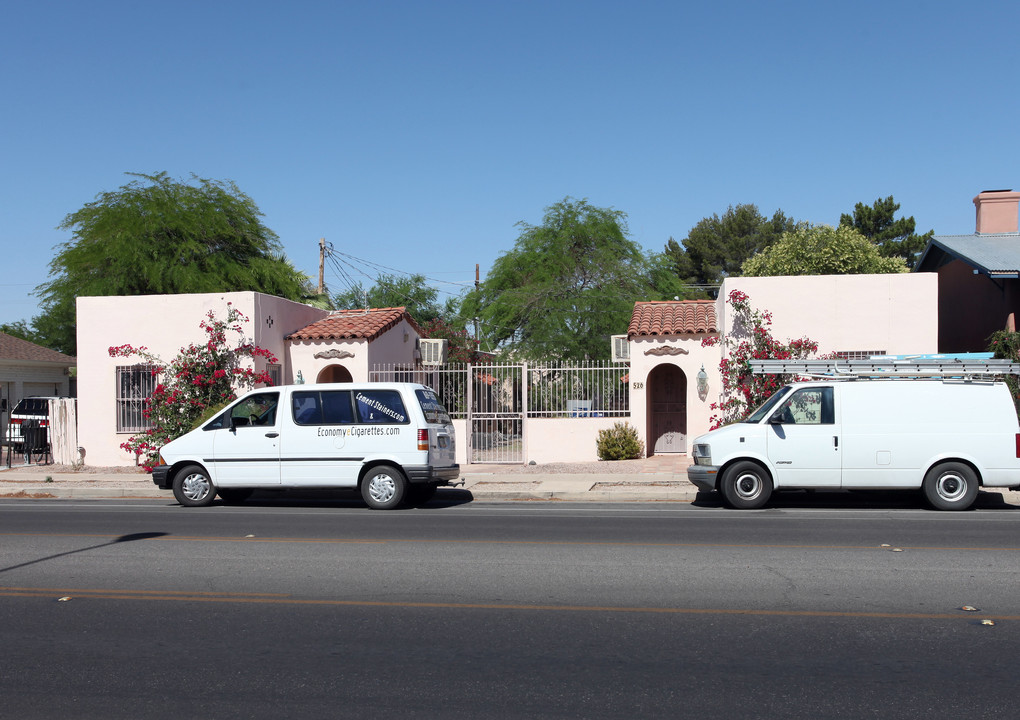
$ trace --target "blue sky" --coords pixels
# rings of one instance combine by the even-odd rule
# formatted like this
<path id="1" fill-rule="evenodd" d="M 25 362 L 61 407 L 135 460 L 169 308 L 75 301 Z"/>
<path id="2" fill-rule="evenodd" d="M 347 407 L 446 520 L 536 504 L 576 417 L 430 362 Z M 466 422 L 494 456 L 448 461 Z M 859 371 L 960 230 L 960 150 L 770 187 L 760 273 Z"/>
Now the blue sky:
<path id="1" fill-rule="evenodd" d="M 70 236 L 55 229 L 69 212 L 129 181 L 126 171 L 235 181 L 259 206 L 297 268 L 316 276 L 320 236 L 344 253 L 396 271 L 424 273 L 441 291 L 457 293 L 515 244 L 518 221 L 540 224 L 544 208 L 569 196 L 627 212 L 631 236 L 647 250 L 661 251 L 669 236 L 681 240 L 700 219 L 742 202 L 811 222 L 833 224 L 856 203 L 893 195 L 922 232 L 973 233 L 973 196 L 985 189 L 1020 188 L 1019 133 L 1020 3 L 1015 2 L 715 2 L 446 2 L 128 2 L 6 3 L 0 40 L 0 323 L 30 318 L 39 311 L 32 290 L 46 279 L 54 248 Z M 347 270 L 370 286 L 376 270 L 357 262 Z M 326 274 L 331 290 L 345 289 L 333 271 Z"/>

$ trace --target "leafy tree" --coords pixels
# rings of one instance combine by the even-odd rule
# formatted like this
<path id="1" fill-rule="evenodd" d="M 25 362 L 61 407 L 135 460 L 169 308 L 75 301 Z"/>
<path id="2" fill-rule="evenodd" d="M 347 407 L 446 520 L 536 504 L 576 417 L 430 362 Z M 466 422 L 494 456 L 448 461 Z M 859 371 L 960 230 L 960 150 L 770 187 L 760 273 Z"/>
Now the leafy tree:
<path id="1" fill-rule="evenodd" d="M 380 274 L 375 284 L 366 291 L 362 285 L 358 284 L 348 291 L 334 295 L 333 302 L 338 309 L 347 309 L 397 307 L 404 307 L 414 320 L 420 325 L 439 318 L 450 317 L 455 314 L 456 298 L 451 298 L 444 304 L 440 304 L 438 298 L 439 294 L 438 290 L 427 285 L 427 278 L 419 274 L 414 274 L 406 277 Z"/>
<path id="2" fill-rule="evenodd" d="M 165 362 L 144 348 L 125 345 L 108 348 L 111 357 L 137 357 L 141 362 L 154 368 L 152 373 L 159 380 L 143 411 L 152 424 L 151 428 L 121 444 L 121 448 L 144 458 L 145 469 L 150 472 L 158 462 L 158 450 L 168 442 L 190 431 L 201 418 L 211 416 L 211 411 L 237 399 L 237 389 L 251 390 L 258 385 L 272 385 L 271 378 L 264 372 L 256 373 L 252 367 L 254 358 L 262 357 L 270 364 L 278 361 L 268 350 L 255 346 L 244 336 L 242 324 L 250 320 L 228 302 L 227 319 L 218 319 L 211 310 L 199 324 L 206 335 L 204 343 L 192 343 L 170 362 Z M 239 336 L 233 348 L 228 341 L 228 331 Z"/>
<path id="3" fill-rule="evenodd" d="M 993 353 L 993 357 L 997 359 L 1005 359 L 1015 362 L 1020 362 L 1020 333 L 1013 330 L 1005 329 L 993 333 L 988 339 L 989 343 L 988 350 Z M 1007 375 L 1002 378 L 1010 389 L 1019 418 L 1020 416 L 1020 383 L 1016 375 Z"/>
<path id="4" fill-rule="evenodd" d="M 138 178 L 112 192 L 106 192 L 65 218 L 59 229 L 72 232 L 72 239 L 62 244 L 50 265 L 50 279 L 35 291 L 42 300 L 43 313 L 32 320 L 33 329 L 47 346 L 71 354 L 75 353 L 75 300 L 76 296 L 163 294 L 254 290 L 297 300 L 313 293 L 306 278 L 284 257 L 277 236 L 262 223 L 260 209 L 234 183 L 195 178 L 191 184 L 174 181 L 165 173 L 150 175 L 128 173 Z"/>
<path id="5" fill-rule="evenodd" d="M 727 353 L 720 363 L 722 386 L 719 401 L 711 404 L 710 409 L 716 412 L 711 417 L 712 429 L 742 420 L 784 385 L 796 379 L 794 376 L 775 374 L 752 374 L 750 363 L 751 359 L 805 359 L 817 351 L 818 343 L 805 337 L 784 343 L 777 340 L 771 335 L 772 313 L 755 309 L 750 303 L 749 295 L 734 289 L 726 300 L 733 312 L 733 326 L 726 336 L 705 338 L 702 342 L 703 346 L 723 345 Z"/>
<path id="6" fill-rule="evenodd" d="M 447 353 L 447 362 L 453 364 L 461 364 L 475 362 L 478 358 L 478 342 L 468 334 L 465 329 L 457 327 L 442 317 L 438 317 L 420 324 L 424 338 L 444 339 L 448 340 Z"/>
<path id="7" fill-rule="evenodd" d="M 549 361 L 564 360 L 608 359 L 610 352 L 609 336 L 626 330 L 635 300 L 666 299 L 685 292 L 681 284 L 655 257 L 644 255 L 638 245 L 627 237 L 626 213 L 568 198 L 547 208 L 541 225 L 517 224 L 522 230 L 513 249 L 498 257 L 483 283 L 465 296 L 461 311 L 462 321 L 479 321 L 482 338 L 492 347 L 501 346 L 504 350 L 519 357 Z"/>
<path id="8" fill-rule="evenodd" d="M 744 275 L 751 276 L 890 273 L 907 272 L 907 267 L 902 257 L 883 257 L 875 245 L 853 228 L 841 225 L 838 229 L 827 225 L 808 226 L 804 225 L 792 231 L 785 233 L 779 241 L 746 261 L 742 269 Z"/>
<path id="9" fill-rule="evenodd" d="M 21 320 L 11 323 L 6 323 L 0 324 L 0 332 L 10 336 L 19 338 L 33 343 L 40 344 L 38 336 L 29 327 L 25 321 Z"/>
<path id="10" fill-rule="evenodd" d="M 764 217 L 754 204 L 743 204 L 729 207 L 721 217 L 717 214 L 702 219 L 690 231 L 680 245 L 670 237 L 664 252 L 672 262 L 674 270 L 683 281 L 695 285 L 718 285 L 726 276 L 739 275 L 744 261 L 776 242 L 783 233 L 794 229 L 797 224 L 778 209 L 771 218 Z"/>
<path id="11" fill-rule="evenodd" d="M 848 214 L 841 214 L 840 225 L 852 227 L 871 240 L 877 245 L 882 256 L 887 257 L 900 257 L 904 259 L 908 268 L 913 269 L 920 255 L 933 235 L 933 229 L 922 235 L 915 234 L 915 217 L 894 219 L 894 214 L 900 207 L 891 195 L 884 199 L 879 198 L 870 207 L 862 203 L 856 203 L 852 217 Z"/>

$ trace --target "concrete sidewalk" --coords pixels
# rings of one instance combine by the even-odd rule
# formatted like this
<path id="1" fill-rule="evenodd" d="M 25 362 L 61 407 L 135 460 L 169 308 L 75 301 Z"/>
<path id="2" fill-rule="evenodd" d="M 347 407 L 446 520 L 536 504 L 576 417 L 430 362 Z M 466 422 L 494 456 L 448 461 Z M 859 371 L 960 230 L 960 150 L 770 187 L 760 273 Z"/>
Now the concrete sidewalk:
<path id="1" fill-rule="evenodd" d="M 581 463 L 586 472 L 563 472 L 572 466 L 462 465 L 462 483 L 456 490 L 470 492 L 471 499 L 490 501 L 555 501 L 611 503 L 630 502 L 693 502 L 698 496 L 698 489 L 687 480 L 686 469 L 690 462 L 686 456 L 675 455 L 654 457 L 625 464 L 603 463 Z M 157 488 L 148 474 L 117 472 L 68 472 L 56 467 L 49 473 L 47 466 L 16 467 L 0 467 L 0 498 L 53 499 L 58 498 L 99 499 L 159 498 L 174 502 L 171 491 Z M 980 492 L 977 505 L 983 507 L 1020 507 L 1020 492 L 994 489 Z"/>
<path id="2" fill-rule="evenodd" d="M 462 465 L 462 484 L 456 489 L 469 491 L 475 500 L 543 500 L 617 502 L 691 502 L 699 491 L 687 480 L 686 469 L 689 462 L 686 456 L 658 456 L 638 462 L 627 463 L 625 472 L 612 463 L 583 463 L 585 472 L 563 472 L 570 466 Z M 0 468 L 0 497 L 41 498 L 173 498 L 171 491 L 156 488 L 148 474 L 113 472 L 66 472 L 64 468 L 48 470 L 47 466 Z"/>

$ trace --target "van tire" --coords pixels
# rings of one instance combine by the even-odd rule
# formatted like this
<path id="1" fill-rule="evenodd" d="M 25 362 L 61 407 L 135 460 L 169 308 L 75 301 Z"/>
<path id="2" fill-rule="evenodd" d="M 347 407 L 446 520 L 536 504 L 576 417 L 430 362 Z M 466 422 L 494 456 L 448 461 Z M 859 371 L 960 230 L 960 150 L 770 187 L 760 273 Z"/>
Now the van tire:
<path id="1" fill-rule="evenodd" d="M 399 469 L 388 465 L 381 465 L 371 468 L 365 475 L 361 484 L 361 492 L 364 502 L 372 509 L 392 509 L 399 506 L 403 501 L 407 492 L 408 484 L 404 475 Z"/>
<path id="2" fill-rule="evenodd" d="M 174 497 L 182 506 L 195 507 L 208 506 L 216 496 L 216 490 L 206 470 L 200 466 L 192 464 L 184 467 L 176 473 L 172 486 Z"/>
<path id="3" fill-rule="evenodd" d="M 924 479 L 922 487 L 925 499 L 935 510 L 965 510 L 973 504 L 979 491 L 979 483 L 975 472 L 969 465 L 957 462 L 948 462 L 937 465 L 929 470 Z"/>
<path id="4" fill-rule="evenodd" d="M 735 509 L 757 509 L 762 507 L 769 501 L 773 488 L 773 483 L 767 472 L 759 464 L 749 461 L 740 461 L 729 467 L 724 473 L 720 481 L 720 490 L 727 505 Z"/>

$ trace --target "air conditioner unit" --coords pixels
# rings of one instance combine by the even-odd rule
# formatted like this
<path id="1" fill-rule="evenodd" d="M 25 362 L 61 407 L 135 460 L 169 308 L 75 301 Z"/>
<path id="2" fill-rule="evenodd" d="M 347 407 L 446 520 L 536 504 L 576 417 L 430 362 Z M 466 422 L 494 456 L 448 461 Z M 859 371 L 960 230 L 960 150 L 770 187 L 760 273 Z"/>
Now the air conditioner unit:
<path id="1" fill-rule="evenodd" d="M 611 353 L 612 361 L 617 363 L 630 362 L 630 357 L 629 352 L 630 348 L 627 335 L 611 335 Z"/>
<path id="2" fill-rule="evenodd" d="M 445 364 L 447 359 L 448 345 L 448 340 L 444 339 L 421 339 L 420 342 L 421 361 L 422 365 L 432 366 Z"/>

